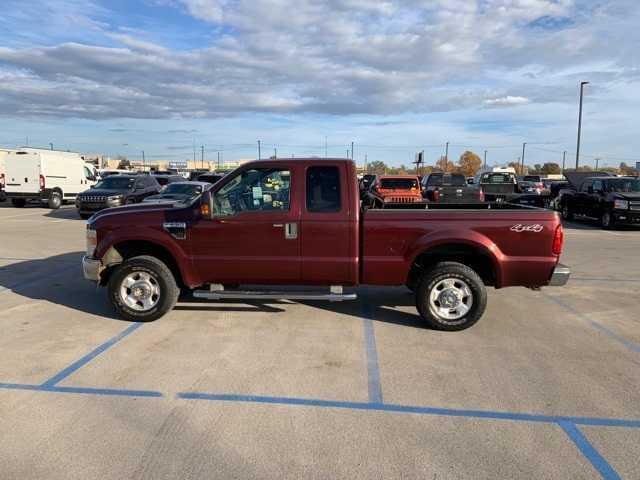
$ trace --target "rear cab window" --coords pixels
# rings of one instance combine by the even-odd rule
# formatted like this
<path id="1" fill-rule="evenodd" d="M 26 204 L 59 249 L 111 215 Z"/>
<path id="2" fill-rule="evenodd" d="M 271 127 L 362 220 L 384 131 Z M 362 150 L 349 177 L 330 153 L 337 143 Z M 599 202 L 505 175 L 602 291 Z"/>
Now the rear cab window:
<path id="1" fill-rule="evenodd" d="M 333 213 L 338 212 L 342 209 L 341 194 L 341 181 L 339 168 L 336 166 L 312 166 L 307 169 L 306 178 L 306 208 L 308 212 L 317 213 Z"/>

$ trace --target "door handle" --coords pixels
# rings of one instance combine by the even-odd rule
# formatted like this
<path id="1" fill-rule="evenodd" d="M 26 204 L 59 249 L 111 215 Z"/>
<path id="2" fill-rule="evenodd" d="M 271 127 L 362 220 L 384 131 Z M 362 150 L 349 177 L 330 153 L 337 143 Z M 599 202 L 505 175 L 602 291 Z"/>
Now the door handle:
<path id="1" fill-rule="evenodd" d="M 273 226 L 275 228 L 281 228 L 285 225 L 284 224 L 274 223 Z"/>

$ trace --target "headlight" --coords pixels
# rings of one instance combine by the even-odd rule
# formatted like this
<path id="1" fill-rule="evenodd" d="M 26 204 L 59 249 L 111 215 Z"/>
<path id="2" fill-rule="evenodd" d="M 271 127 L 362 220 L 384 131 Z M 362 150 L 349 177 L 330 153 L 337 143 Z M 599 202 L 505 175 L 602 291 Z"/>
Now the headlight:
<path id="1" fill-rule="evenodd" d="M 86 254 L 89 256 L 93 256 L 95 249 L 97 245 L 97 235 L 96 230 L 87 228 L 86 233 Z"/>
<path id="2" fill-rule="evenodd" d="M 121 203 L 123 198 L 123 195 L 114 195 L 116 196 L 111 196 L 107 197 L 107 202 L 109 203 L 118 204 L 116 203 Z"/>
<path id="3" fill-rule="evenodd" d="M 618 199 L 614 200 L 614 208 L 617 209 L 623 209 L 625 210 L 629 208 L 629 203 L 627 200 L 623 200 Z"/>

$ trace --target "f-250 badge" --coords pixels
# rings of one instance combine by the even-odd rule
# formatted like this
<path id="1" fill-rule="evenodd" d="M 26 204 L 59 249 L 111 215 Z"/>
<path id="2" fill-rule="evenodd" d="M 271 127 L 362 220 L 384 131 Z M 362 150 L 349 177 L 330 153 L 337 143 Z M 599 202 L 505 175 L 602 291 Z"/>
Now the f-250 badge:
<path id="1" fill-rule="evenodd" d="M 532 232 L 537 233 L 541 232 L 544 228 L 542 225 L 538 224 L 528 225 L 516 224 L 510 228 L 511 231 L 518 232 Z"/>

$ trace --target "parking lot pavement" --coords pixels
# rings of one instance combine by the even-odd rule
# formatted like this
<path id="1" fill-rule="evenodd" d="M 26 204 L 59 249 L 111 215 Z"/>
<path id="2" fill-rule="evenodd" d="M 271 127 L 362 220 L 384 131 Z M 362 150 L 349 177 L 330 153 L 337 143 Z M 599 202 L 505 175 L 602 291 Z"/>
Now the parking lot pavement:
<path id="1" fill-rule="evenodd" d="M 151 324 L 130 323 L 115 318 L 104 293 L 82 279 L 79 262 L 84 246 L 84 226 L 71 206 L 54 212 L 39 208 L 0 208 L 0 326 L 0 429 L 11 437 L 0 445 L 1 478 L 253 478 L 560 478 L 640 478 L 640 342 L 637 299 L 640 282 L 640 259 L 636 255 L 639 231 L 602 232 L 588 224 L 567 224 L 564 262 L 572 267 L 575 277 L 567 287 L 533 292 L 520 288 L 490 291 L 487 315 L 472 329 L 451 334 L 422 328 L 411 295 L 406 289 L 360 288 L 358 301 L 340 304 L 279 302 L 260 304 L 181 301 L 174 312 Z"/>

